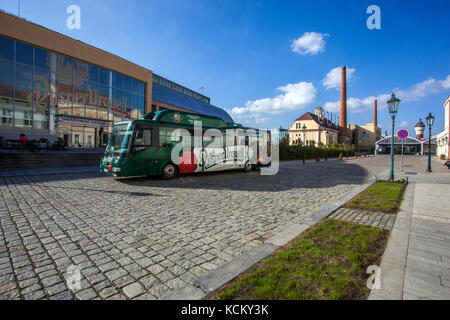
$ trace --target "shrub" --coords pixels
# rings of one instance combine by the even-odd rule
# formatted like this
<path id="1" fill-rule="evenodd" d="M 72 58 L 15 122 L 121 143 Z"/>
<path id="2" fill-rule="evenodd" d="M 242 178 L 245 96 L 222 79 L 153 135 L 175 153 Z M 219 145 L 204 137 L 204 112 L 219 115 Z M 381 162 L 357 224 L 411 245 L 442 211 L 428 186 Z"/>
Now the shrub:
<path id="1" fill-rule="evenodd" d="M 440 157 L 441 160 L 445 160 L 446 159 L 446 155 L 445 154 L 441 154 Z"/>

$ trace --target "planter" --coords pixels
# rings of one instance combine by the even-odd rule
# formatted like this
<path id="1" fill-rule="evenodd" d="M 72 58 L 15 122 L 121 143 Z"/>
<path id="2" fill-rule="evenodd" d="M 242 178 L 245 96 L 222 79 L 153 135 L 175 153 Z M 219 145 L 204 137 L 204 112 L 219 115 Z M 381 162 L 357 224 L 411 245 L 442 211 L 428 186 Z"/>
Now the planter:
<path id="1" fill-rule="evenodd" d="M 316 160 L 316 162 L 320 162 L 320 157 L 317 157 Z"/>
<path id="2" fill-rule="evenodd" d="M 343 160 L 343 156 L 339 156 L 339 159 L 342 160 Z"/>

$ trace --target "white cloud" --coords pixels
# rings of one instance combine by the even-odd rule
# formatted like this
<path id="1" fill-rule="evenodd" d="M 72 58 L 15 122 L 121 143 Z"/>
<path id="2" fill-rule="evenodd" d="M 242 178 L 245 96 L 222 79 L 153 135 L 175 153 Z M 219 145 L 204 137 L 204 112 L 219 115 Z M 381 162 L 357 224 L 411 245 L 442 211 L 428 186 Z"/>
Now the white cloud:
<path id="1" fill-rule="evenodd" d="M 306 82 L 298 82 L 300 83 L 289 84 L 276 88 L 283 93 L 273 98 L 265 98 L 252 101 L 248 101 L 244 107 L 236 107 L 230 110 L 227 110 L 231 116 L 241 121 L 248 119 L 252 119 L 260 123 L 270 120 L 266 117 L 262 117 L 262 114 L 278 114 L 289 111 L 302 109 L 314 101 L 317 90 L 312 83 Z"/>
<path id="2" fill-rule="evenodd" d="M 443 80 L 436 80 L 432 78 L 413 85 L 407 90 L 394 89 L 396 97 L 405 102 L 412 101 L 417 101 L 426 96 L 440 92 L 450 88 L 450 74 Z M 370 96 L 362 99 L 360 98 L 351 97 L 347 99 L 347 106 L 348 110 L 354 112 L 354 113 L 367 111 L 373 107 L 373 102 L 376 98 L 378 101 L 378 108 L 382 109 L 386 107 L 386 101 L 390 99 L 391 93 L 386 93 L 375 96 Z M 340 107 L 340 101 L 333 102 L 325 102 L 324 108 L 330 111 L 335 112 L 339 111 Z"/>
<path id="3" fill-rule="evenodd" d="M 339 89 L 341 86 L 341 67 L 336 67 L 329 71 L 325 77 L 321 82 L 322 82 L 323 86 L 325 86 L 327 90 L 331 88 L 335 88 Z M 354 77 L 355 76 L 353 76 L 356 70 L 355 68 L 347 68 L 346 73 L 347 80 L 348 80 Z"/>
<path id="4" fill-rule="evenodd" d="M 450 75 L 449 75 L 445 78 L 447 79 L 442 80 L 441 83 L 442 87 L 445 89 L 450 89 Z"/>
<path id="5" fill-rule="evenodd" d="M 399 123 L 399 126 L 402 127 L 408 127 L 409 126 L 409 122 L 407 121 L 403 121 Z"/>
<path id="6" fill-rule="evenodd" d="M 291 46 L 292 51 L 302 55 L 306 55 L 309 54 L 314 55 L 325 51 L 325 42 L 324 38 L 330 35 L 329 34 L 325 34 L 314 32 L 306 32 L 299 38 L 292 41 Z"/>

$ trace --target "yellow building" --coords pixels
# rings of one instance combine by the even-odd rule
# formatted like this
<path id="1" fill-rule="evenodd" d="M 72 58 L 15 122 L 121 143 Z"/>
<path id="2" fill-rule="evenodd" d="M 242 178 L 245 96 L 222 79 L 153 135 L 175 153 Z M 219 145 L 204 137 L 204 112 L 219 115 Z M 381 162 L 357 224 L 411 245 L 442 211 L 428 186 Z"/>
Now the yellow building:
<path id="1" fill-rule="evenodd" d="M 329 145 L 334 143 L 338 143 L 339 133 L 339 127 L 329 120 L 324 117 L 324 113 L 322 107 L 316 107 L 314 114 L 307 112 L 295 120 L 290 126 L 289 131 L 290 144 L 294 144 L 299 142 L 303 143 L 306 139 L 306 145 Z M 306 131 L 302 130 L 305 125 Z M 326 133 L 328 131 L 328 139 Z"/>
<path id="2" fill-rule="evenodd" d="M 373 152 L 375 149 L 375 143 L 381 139 L 381 129 L 375 123 L 369 123 L 363 126 L 355 125 L 347 125 L 347 133 L 350 139 L 350 144 L 355 145 L 356 150 L 359 151 Z"/>

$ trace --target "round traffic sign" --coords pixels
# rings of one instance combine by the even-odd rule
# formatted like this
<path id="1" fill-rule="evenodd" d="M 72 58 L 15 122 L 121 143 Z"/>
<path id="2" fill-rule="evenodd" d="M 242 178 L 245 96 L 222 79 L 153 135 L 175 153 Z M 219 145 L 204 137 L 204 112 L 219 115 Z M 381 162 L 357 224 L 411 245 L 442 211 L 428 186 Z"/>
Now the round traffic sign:
<path id="1" fill-rule="evenodd" d="M 397 134 L 400 139 L 404 139 L 408 137 L 409 134 L 407 130 L 406 129 L 402 129 L 398 131 L 398 134 Z"/>

